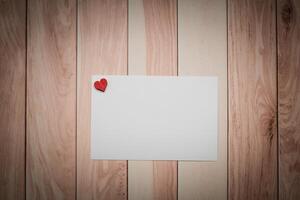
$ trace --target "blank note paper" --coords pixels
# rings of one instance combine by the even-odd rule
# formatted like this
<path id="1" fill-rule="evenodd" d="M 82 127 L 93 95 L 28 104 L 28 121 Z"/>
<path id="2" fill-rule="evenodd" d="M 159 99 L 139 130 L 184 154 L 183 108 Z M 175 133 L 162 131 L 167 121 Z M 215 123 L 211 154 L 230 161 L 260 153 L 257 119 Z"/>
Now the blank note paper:
<path id="1" fill-rule="evenodd" d="M 96 75 L 92 77 L 91 90 L 91 158 L 105 160 L 204 160 L 208 161 L 217 159 L 218 117 L 218 81 L 217 77 L 195 76 L 118 76 Z M 94 89 L 94 82 L 104 77 L 108 83 L 105 92 Z"/>

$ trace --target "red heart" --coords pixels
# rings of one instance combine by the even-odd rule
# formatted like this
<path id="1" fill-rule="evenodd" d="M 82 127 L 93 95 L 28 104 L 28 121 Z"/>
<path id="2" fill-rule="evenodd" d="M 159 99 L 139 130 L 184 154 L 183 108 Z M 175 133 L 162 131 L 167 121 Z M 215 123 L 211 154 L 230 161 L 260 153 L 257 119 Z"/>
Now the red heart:
<path id="1" fill-rule="evenodd" d="M 94 83 L 94 87 L 98 90 L 103 91 L 101 92 L 105 92 L 105 90 L 107 86 L 107 80 L 103 78 L 99 81 L 95 81 Z"/>

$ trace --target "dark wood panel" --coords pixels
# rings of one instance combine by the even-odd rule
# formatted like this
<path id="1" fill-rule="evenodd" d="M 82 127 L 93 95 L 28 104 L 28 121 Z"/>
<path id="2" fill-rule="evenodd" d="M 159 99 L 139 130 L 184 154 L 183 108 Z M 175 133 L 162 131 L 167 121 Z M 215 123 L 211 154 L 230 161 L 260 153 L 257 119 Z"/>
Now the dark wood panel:
<path id="1" fill-rule="evenodd" d="M 0 1 L 0 111 L 1 115 L 0 120 L 0 199 L 25 199 L 24 185 L 25 177 L 25 85 L 26 57 L 26 49 L 25 45 L 26 37 L 26 0 L 11 0 L 9 1 Z"/>
<path id="2" fill-rule="evenodd" d="M 26 193 L 27 199 L 75 199 L 75 151 L 76 117 L 76 0 L 67 0 L 63 1 L 57 0 L 29 0 L 28 5 L 28 41 L 27 96 L 27 142 Z"/>
<path id="3" fill-rule="evenodd" d="M 273 0 L 229 0 L 228 9 L 228 42 L 229 92 L 229 195 L 229 199 L 256 199 L 272 200 L 277 199 L 277 116 L 276 59 L 276 2 Z"/>
<path id="4" fill-rule="evenodd" d="M 127 74 L 127 0 L 79 0 L 78 27 L 78 102 L 77 107 L 78 111 L 77 124 L 78 124 L 77 131 L 78 136 L 77 145 L 77 153 L 78 157 L 77 162 L 78 169 L 77 174 L 77 197 L 82 200 L 91 199 L 116 200 L 127 198 L 127 161 L 111 161 L 91 160 L 90 155 L 90 114 L 91 76 L 94 74 Z"/>
<path id="5" fill-rule="evenodd" d="M 296 200 L 300 199 L 300 0 L 278 0 L 278 10 L 277 14 L 278 24 L 278 79 L 279 127 L 279 146 L 280 150 L 279 159 L 279 197 L 283 200 Z"/>

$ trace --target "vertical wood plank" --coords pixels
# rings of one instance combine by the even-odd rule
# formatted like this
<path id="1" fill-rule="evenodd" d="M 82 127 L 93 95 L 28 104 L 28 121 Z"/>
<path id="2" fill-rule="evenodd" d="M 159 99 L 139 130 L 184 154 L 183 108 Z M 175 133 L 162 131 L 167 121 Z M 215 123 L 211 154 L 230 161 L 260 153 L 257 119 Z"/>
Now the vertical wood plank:
<path id="1" fill-rule="evenodd" d="M 218 121 L 219 125 L 218 138 L 218 160 L 215 162 L 190 162 L 182 161 L 178 163 L 178 200 L 206 199 L 223 200 L 227 198 L 227 41 L 226 0 L 178 0 L 178 43 L 179 75 L 190 75 L 213 76 L 217 76 L 219 80 L 219 117 Z"/>
<path id="2" fill-rule="evenodd" d="M 79 0 L 78 21 L 78 102 L 77 106 L 78 110 L 77 125 L 78 123 L 77 132 L 78 136 L 77 141 L 77 153 L 78 157 L 77 164 L 78 169 L 77 174 L 77 197 L 82 200 L 93 199 L 114 200 L 127 198 L 127 161 L 109 161 L 91 160 L 90 155 L 90 97 L 91 91 L 90 84 L 92 74 L 127 74 L 127 0 Z"/>
<path id="3" fill-rule="evenodd" d="M 143 0 L 129 0 L 128 25 L 128 40 L 128 75 L 146 75 L 146 59 L 147 55 L 146 48 L 145 18 Z M 153 200 L 153 161 L 128 161 L 128 199 L 131 200 Z"/>
<path id="4" fill-rule="evenodd" d="M 274 0 L 229 0 L 228 11 L 228 37 L 229 95 L 229 199 L 268 199 L 272 200 L 277 199 L 277 122 L 276 65 L 276 5 Z"/>
<path id="5" fill-rule="evenodd" d="M 177 75 L 177 4 L 176 0 L 129 0 L 129 48 L 129 70 L 130 74 L 164 75 Z M 154 199 L 158 200 L 177 199 L 177 161 L 129 161 L 129 199 Z"/>
<path id="6" fill-rule="evenodd" d="M 25 44 L 26 36 L 26 1 L 10 0 L 12 1 L 1 1 L 0 4 L 0 111 L 1 115 L 0 120 L 0 199 L 4 199 L 8 200 L 13 199 L 25 199 L 24 187 L 25 167 L 25 88 L 26 48 Z"/>
<path id="7" fill-rule="evenodd" d="M 146 46 L 146 50 L 147 54 L 146 61 L 146 71 L 147 75 L 177 75 L 177 0 L 143 0 L 145 20 Z"/>
<path id="8" fill-rule="evenodd" d="M 75 148 L 76 106 L 76 0 L 70 0 L 62 1 L 58 0 L 30 0 L 28 3 L 28 46 L 27 91 L 27 140 L 26 195 L 27 199 L 75 199 Z"/>
<path id="9" fill-rule="evenodd" d="M 279 146 L 280 150 L 279 157 L 279 197 L 283 200 L 293 200 L 300 199 L 300 1 L 296 0 L 278 0 L 278 11 L 277 15 L 278 23 L 278 85 L 279 120 Z"/>

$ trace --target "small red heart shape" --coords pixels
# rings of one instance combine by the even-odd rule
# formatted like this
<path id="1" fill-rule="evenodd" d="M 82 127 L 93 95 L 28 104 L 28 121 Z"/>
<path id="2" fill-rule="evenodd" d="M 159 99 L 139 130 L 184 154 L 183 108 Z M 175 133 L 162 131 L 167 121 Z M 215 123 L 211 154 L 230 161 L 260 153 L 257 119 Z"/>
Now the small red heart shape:
<path id="1" fill-rule="evenodd" d="M 107 80 L 104 78 L 103 78 L 99 81 L 95 81 L 94 83 L 94 87 L 98 90 L 104 92 L 105 92 L 106 86 L 107 88 Z"/>

